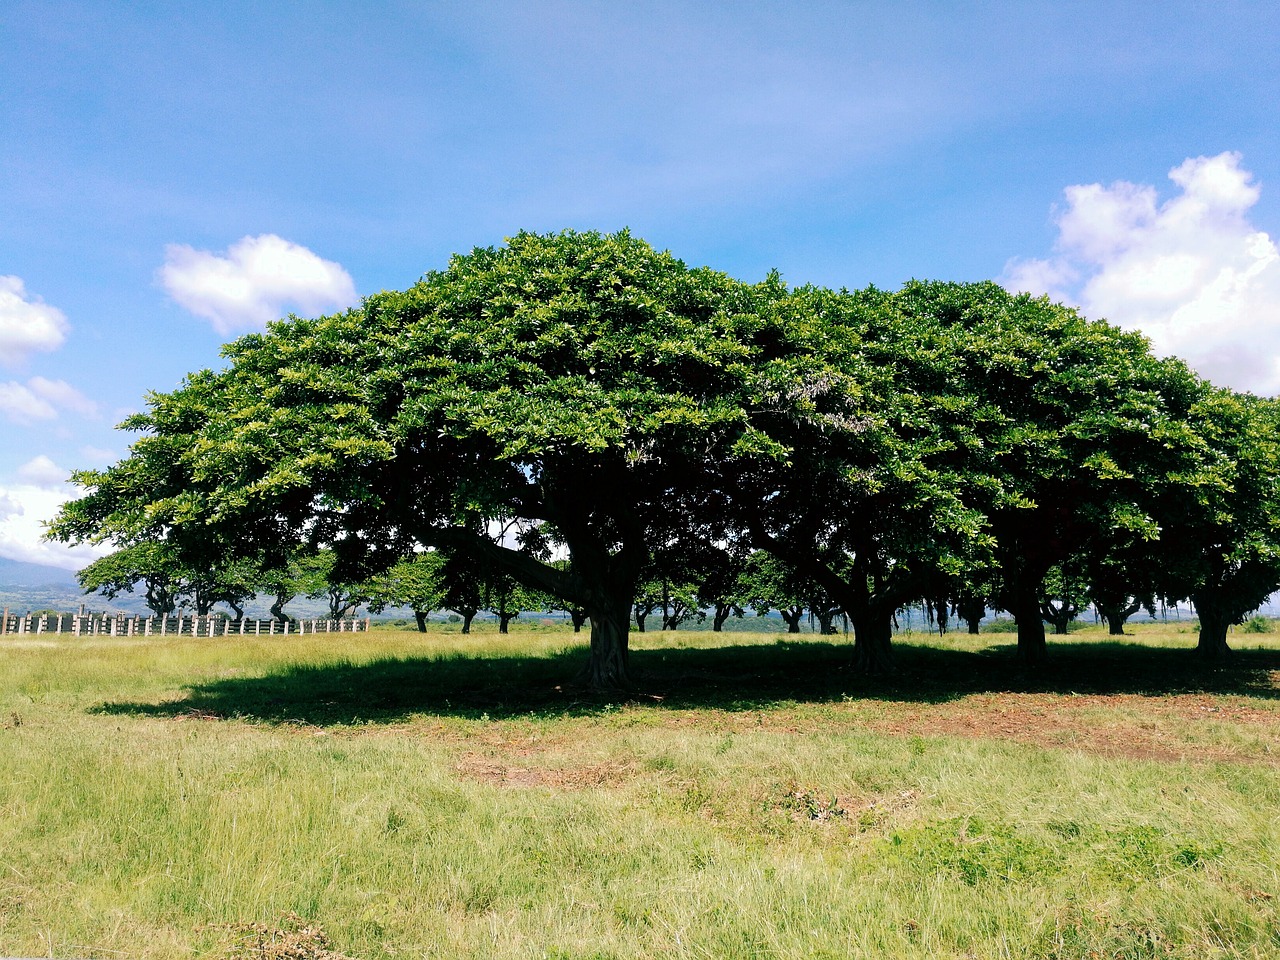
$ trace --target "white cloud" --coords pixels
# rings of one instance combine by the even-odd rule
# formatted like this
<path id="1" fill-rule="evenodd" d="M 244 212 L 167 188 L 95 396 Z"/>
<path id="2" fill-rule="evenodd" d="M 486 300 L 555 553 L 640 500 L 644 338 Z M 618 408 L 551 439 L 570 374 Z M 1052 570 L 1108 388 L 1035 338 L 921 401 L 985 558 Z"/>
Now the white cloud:
<path id="1" fill-rule="evenodd" d="M 0 413 L 12 422 L 25 425 L 40 420 L 55 419 L 58 411 L 47 401 L 36 395 L 29 387 L 14 381 L 0 382 Z"/>
<path id="2" fill-rule="evenodd" d="M 98 404 L 63 380 L 50 380 L 36 375 L 28 381 L 28 385 L 34 393 L 61 409 L 65 409 L 88 418 L 95 418 L 99 416 Z"/>
<path id="3" fill-rule="evenodd" d="M 54 350 L 64 342 L 68 326 L 64 313 L 45 303 L 38 297 L 28 297 L 22 280 L 16 276 L 0 276 L 0 363 L 11 367 L 25 361 L 32 352 Z"/>
<path id="4" fill-rule="evenodd" d="M 1168 175 L 1181 192 L 1160 204 L 1155 187 L 1129 183 L 1078 185 L 1065 189 L 1066 204 L 1055 215 L 1059 232 L 1054 256 L 1044 260 L 1011 260 L 1000 282 L 1012 289 L 1043 293 L 1080 306 L 1086 313 L 1147 334 L 1158 352 L 1180 356 L 1216 383 L 1268 394 L 1280 392 L 1280 252 L 1271 237 L 1252 224 L 1248 215 L 1261 193 L 1236 152 L 1188 159 Z"/>
<path id="5" fill-rule="evenodd" d="M 310 315 L 354 305 L 358 299 L 351 276 L 336 262 L 324 260 L 308 249 L 271 234 L 256 236 L 246 236 L 228 248 L 224 257 L 184 245 L 167 246 L 165 263 L 158 273 L 159 283 L 180 306 L 211 322 L 217 332 L 224 335 L 265 326 L 268 321 L 280 318 L 290 309 Z"/>
<path id="6" fill-rule="evenodd" d="M 41 454 L 19 467 L 17 473 L 19 479 L 37 487 L 45 489 L 51 489 L 65 483 L 71 472 L 54 463 L 49 457 Z"/>
<path id="7" fill-rule="evenodd" d="M 36 376 L 31 378 L 24 384 L 14 381 L 0 382 L 0 415 L 17 424 L 28 425 L 41 420 L 51 420 L 57 418 L 60 410 L 67 410 L 91 418 L 98 416 L 98 405 L 65 381 Z"/>
<path id="8" fill-rule="evenodd" d="M 28 562 L 46 564 L 74 570 L 111 551 L 111 546 L 85 546 L 69 547 L 63 544 L 44 542 L 45 522 L 53 519 L 64 502 L 77 495 L 77 489 L 67 484 L 59 484 L 52 487 L 21 483 L 0 487 L 0 557 Z"/>
<path id="9" fill-rule="evenodd" d="M 79 452 L 82 458 L 89 463 L 96 466 L 101 466 L 110 464 L 117 460 L 117 455 L 114 450 L 87 445 L 80 448 Z"/>
<path id="10" fill-rule="evenodd" d="M 12 516 L 18 516 L 23 513 L 23 509 L 20 503 L 12 499 L 6 494 L 0 492 L 0 521 L 3 521 Z"/>

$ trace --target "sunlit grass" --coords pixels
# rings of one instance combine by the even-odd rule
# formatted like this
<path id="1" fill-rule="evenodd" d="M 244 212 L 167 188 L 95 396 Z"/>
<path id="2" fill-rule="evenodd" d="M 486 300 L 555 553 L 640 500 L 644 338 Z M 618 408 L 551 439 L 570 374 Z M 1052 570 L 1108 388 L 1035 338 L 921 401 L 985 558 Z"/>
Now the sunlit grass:
<path id="1" fill-rule="evenodd" d="M 227 925 L 296 913 L 326 929 L 335 948 L 352 957 L 1143 957 L 1270 956 L 1280 954 L 1280 781 L 1279 634 L 1232 635 L 1241 653 L 1228 668 L 1205 673 L 1189 651 L 1196 639 L 1188 624 L 1142 625 L 1119 646 L 1093 628 L 1067 638 L 1048 674 L 1025 674 L 1009 652 L 1010 635 L 900 635 L 901 679 L 867 680 L 847 669 L 847 639 L 691 632 L 633 634 L 639 690 L 630 700 L 594 700 L 572 684 L 585 641 L 566 631 L 520 630 L 510 635 L 394 632 L 306 637 L 0 642 L 0 956 L 177 957 L 226 955 Z"/>

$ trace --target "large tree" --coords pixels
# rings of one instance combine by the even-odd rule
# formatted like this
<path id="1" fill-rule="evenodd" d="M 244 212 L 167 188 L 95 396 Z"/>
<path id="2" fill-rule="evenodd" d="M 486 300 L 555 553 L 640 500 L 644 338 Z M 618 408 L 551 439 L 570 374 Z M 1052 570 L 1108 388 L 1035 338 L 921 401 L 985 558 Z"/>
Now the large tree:
<path id="1" fill-rule="evenodd" d="M 1280 587 L 1280 401 L 1218 388 L 1192 410 L 1198 433 L 1207 442 L 1206 467 L 1194 482 L 1171 488 L 1161 516 L 1169 549 L 1160 566 L 1160 593 L 1170 601 L 1190 597 L 1200 621 L 1198 651 L 1206 660 L 1219 660 L 1228 652 L 1227 635 L 1230 626 L 1239 623 Z"/>
<path id="2" fill-rule="evenodd" d="M 768 551 L 825 594 L 824 605 L 845 612 L 854 626 L 854 663 L 867 672 L 893 671 L 891 640 L 895 610 L 931 590 L 937 581 L 982 565 L 990 545 L 983 513 L 965 501 L 981 478 L 975 475 L 968 449 L 981 442 L 973 426 L 980 413 L 954 382 L 954 342 L 950 331 L 931 314 L 907 310 L 898 297 L 873 289 L 853 293 L 803 288 L 777 307 L 782 323 L 808 360 L 788 381 L 787 395 L 764 413 L 771 434 L 788 444 L 790 458 L 731 478 L 734 503 L 755 546 Z"/>
<path id="3" fill-rule="evenodd" d="M 710 464 L 785 456 L 786 450 L 753 427 L 748 402 L 771 362 L 788 349 L 757 304 L 782 295 L 775 280 L 752 288 L 708 269 L 694 269 L 630 236 L 569 232 L 547 236 L 520 234 L 501 247 L 474 250 L 405 291 L 376 294 L 345 314 L 313 319 L 291 318 L 226 346 L 227 369 L 194 374 L 175 392 L 150 396 L 149 409 L 124 424 L 142 434 L 125 460 L 106 470 L 76 474 L 88 495 L 66 506 L 52 531 L 62 539 L 165 537 L 181 530 L 180 540 L 328 545 L 339 558 L 338 576 L 356 580 L 428 546 L 458 550 L 588 611 L 593 629 L 585 681 L 598 690 L 629 686 L 627 641 L 632 592 L 648 557 L 650 528 L 668 506 L 707 484 Z M 552 525 L 574 561 L 567 569 L 488 535 L 492 524 L 515 520 Z"/>
<path id="4" fill-rule="evenodd" d="M 157 615 L 172 614 L 186 586 L 182 571 L 163 543 L 147 541 L 122 548 L 92 562 L 77 573 L 77 579 L 86 593 L 101 593 L 107 600 L 113 600 L 122 593 L 133 593 L 139 586 L 144 594 L 146 605 Z"/>
<path id="5" fill-rule="evenodd" d="M 895 296 L 905 312 L 949 334 L 954 397 L 964 406 L 971 441 L 965 447 L 963 473 L 974 479 L 962 498 L 986 516 L 986 528 L 994 540 L 994 604 L 1011 612 L 1018 623 L 1018 651 L 1029 664 L 1043 663 L 1047 655 L 1041 597 L 1043 581 L 1050 568 L 1079 553 L 1103 556 L 1155 538 L 1172 547 L 1157 518 L 1172 490 L 1195 484 L 1205 475 L 1207 451 L 1191 413 L 1209 388 L 1180 361 L 1156 359 L 1142 335 L 1122 331 L 1106 322 L 1088 320 L 1073 310 L 1045 299 L 1011 294 L 994 284 L 910 283 Z"/>

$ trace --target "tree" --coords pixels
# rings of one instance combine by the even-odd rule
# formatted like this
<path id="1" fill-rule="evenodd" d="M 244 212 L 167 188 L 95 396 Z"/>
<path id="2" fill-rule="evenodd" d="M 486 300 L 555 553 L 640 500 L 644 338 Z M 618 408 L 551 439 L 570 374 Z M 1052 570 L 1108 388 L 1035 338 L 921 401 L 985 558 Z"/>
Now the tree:
<path id="1" fill-rule="evenodd" d="M 693 575 L 696 586 L 696 599 L 699 607 L 711 609 L 712 630 L 719 633 L 730 616 L 743 617 L 744 613 L 740 590 L 744 559 L 744 550 L 740 540 L 723 547 L 710 543 L 704 544 L 693 563 Z"/>
<path id="2" fill-rule="evenodd" d="M 143 586 L 146 605 L 157 615 L 173 614 L 184 588 L 180 571 L 163 544 L 154 542 L 141 542 L 120 549 L 87 565 L 77 573 L 77 579 L 86 593 L 100 593 L 108 600 L 114 600 L 120 593 L 133 593 L 136 587 Z"/>
<path id="3" fill-rule="evenodd" d="M 956 399 L 964 405 L 972 441 L 966 445 L 963 471 L 974 479 L 963 499 L 983 514 L 994 543 L 994 603 L 1016 617 L 1019 653 L 1029 665 L 1045 662 L 1047 651 L 1040 601 L 1041 585 L 1050 568 L 1077 553 L 1104 555 L 1147 539 L 1170 543 L 1156 518 L 1173 489 L 1199 483 L 1205 472 L 1205 448 L 1192 423 L 1191 412 L 1208 387 L 1179 361 L 1154 358 L 1145 339 L 1041 298 L 1010 294 L 994 284 L 911 283 L 897 295 L 903 310 L 951 333 L 950 353 Z"/>
<path id="4" fill-rule="evenodd" d="M 516 618 L 524 611 L 545 608 L 549 599 L 546 594 L 524 587 L 510 575 L 496 570 L 491 576 L 485 578 L 481 589 L 483 609 L 493 614 L 498 620 L 500 633 L 505 634 L 509 632 L 510 621 Z"/>
<path id="5" fill-rule="evenodd" d="M 485 600 L 485 575 L 480 562 L 474 557 L 462 551 L 448 550 L 442 551 L 443 559 L 439 568 L 439 581 L 441 586 L 440 603 L 442 608 L 452 611 L 462 618 L 462 634 L 470 634 L 473 620 L 483 607 Z"/>
<path id="6" fill-rule="evenodd" d="M 758 616 L 764 616 L 770 610 L 777 610 L 786 624 L 788 633 L 799 633 L 810 584 L 783 561 L 764 550 L 758 550 L 749 555 L 744 563 L 739 582 L 739 594 L 744 605 L 752 607 Z"/>
<path id="7" fill-rule="evenodd" d="M 776 280 L 750 287 L 708 269 L 694 269 L 628 235 L 567 232 L 553 235 L 518 234 L 501 247 L 474 250 L 404 292 L 377 293 L 343 315 L 282 321 L 226 346 L 227 370 L 194 374 L 175 392 L 150 396 L 148 410 L 125 423 L 141 434 L 126 460 L 108 469 L 76 474 L 89 493 L 64 509 L 54 535 L 73 540 L 185 530 L 193 540 L 221 533 L 225 542 L 314 543 L 331 547 L 357 582 L 426 547 L 466 549 L 527 585 L 581 606 L 590 613 L 593 646 L 583 679 L 596 690 L 628 687 L 627 640 L 633 590 L 647 559 L 650 525 L 672 501 L 707 484 L 713 463 L 784 457 L 785 451 L 754 426 L 746 403 L 782 343 L 758 303 L 783 294 Z M 486 534 L 490 520 L 552 524 L 575 562 L 567 571 Z"/>
<path id="8" fill-rule="evenodd" d="M 371 585 L 366 581 L 356 582 L 351 576 L 345 576 L 339 558 L 332 549 L 325 548 L 301 555 L 297 560 L 300 573 L 299 584 L 305 591 L 308 599 L 328 601 L 330 619 L 342 619 L 353 613 L 359 606 L 371 599 Z"/>
<path id="9" fill-rule="evenodd" d="M 1164 559 L 1160 593 L 1168 599 L 1191 598 L 1201 623 L 1197 650 L 1204 659 L 1215 662 L 1228 654 L 1227 632 L 1280 587 L 1280 404 L 1275 400 L 1215 388 L 1193 411 L 1198 433 L 1206 442 L 1205 468 L 1195 482 L 1172 487 L 1161 517 L 1165 532 L 1161 539 L 1172 547 Z"/>
<path id="10" fill-rule="evenodd" d="M 1040 601 L 1041 615 L 1044 621 L 1052 624 L 1056 635 L 1068 635 L 1071 621 L 1076 619 L 1089 602 L 1088 581 L 1075 566 L 1069 561 L 1051 567 L 1043 581 Z"/>
<path id="11" fill-rule="evenodd" d="M 977 482 L 968 450 L 981 442 L 973 426 L 977 411 L 956 382 L 955 336 L 945 323 L 905 298 L 870 289 L 856 293 L 804 288 L 777 307 L 804 363 L 789 372 L 787 394 L 779 398 L 764 428 L 790 450 L 789 458 L 731 478 L 733 499 L 754 546 L 768 551 L 827 594 L 830 605 L 848 615 L 855 631 L 854 660 L 859 669 L 873 673 L 894 671 L 891 643 L 895 611 L 928 591 L 940 579 L 983 565 L 991 544 L 983 512 L 967 502 Z"/>
<path id="12" fill-rule="evenodd" d="M 413 610 L 419 632 L 426 632 L 429 613 L 444 608 L 445 599 L 442 578 L 443 557 L 440 553 L 432 551 L 417 554 L 396 564 L 385 573 L 375 578 L 369 586 L 370 610 L 374 613 L 381 613 L 388 607 L 407 607 Z"/>

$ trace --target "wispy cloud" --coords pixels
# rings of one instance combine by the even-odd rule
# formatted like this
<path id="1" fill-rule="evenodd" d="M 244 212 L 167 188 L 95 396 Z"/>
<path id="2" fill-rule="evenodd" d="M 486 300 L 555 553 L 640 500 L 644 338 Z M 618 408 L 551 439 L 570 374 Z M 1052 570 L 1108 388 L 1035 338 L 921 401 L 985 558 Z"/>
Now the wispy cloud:
<path id="1" fill-rule="evenodd" d="M 28 484 L 44 489 L 55 489 L 66 482 L 70 472 L 54 463 L 48 456 L 42 454 L 35 457 L 18 468 L 17 473 L 18 478 Z"/>
<path id="2" fill-rule="evenodd" d="M 1235 152 L 1189 159 L 1168 174 L 1180 192 L 1161 204 L 1155 186 L 1123 182 L 1072 186 L 1065 189 L 1065 205 L 1056 211 L 1058 234 L 1054 255 L 1045 259 L 1009 261 L 1002 282 L 1010 288 L 1045 294 L 1079 305 L 1086 313 L 1147 334 L 1158 352 L 1181 356 L 1214 382 L 1268 394 L 1280 392 L 1280 252 L 1272 238 L 1253 224 L 1248 216 L 1261 191 Z"/>
<path id="3" fill-rule="evenodd" d="M 245 237 L 229 247 L 224 256 L 185 245 L 171 245 L 166 248 L 166 261 L 158 273 L 158 280 L 175 302 L 194 314 L 210 321 L 222 336 L 262 327 L 269 321 L 280 318 L 289 309 L 311 314 L 354 305 L 358 299 L 352 278 L 340 264 L 323 259 L 305 247 L 271 234 Z"/>
<path id="4" fill-rule="evenodd" d="M 64 342 L 68 328 L 67 320 L 61 311 L 43 302 L 39 297 L 28 295 L 23 280 L 16 276 L 0 276 L 0 364 L 15 366 L 25 361 L 31 353 L 54 350 Z"/>
<path id="5" fill-rule="evenodd" d="M 65 381 L 36 376 L 29 379 L 25 384 L 15 381 L 0 382 L 0 415 L 14 423 L 27 426 L 38 421 L 57 419 L 61 411 L 66 410 L 88 418 L 96 418 L 99 414 L 97 404 Z"/>

